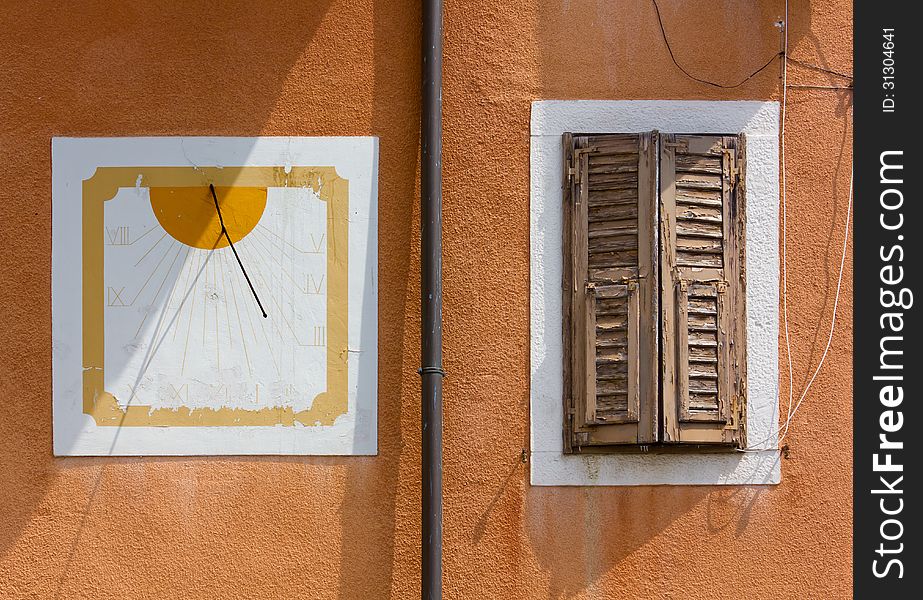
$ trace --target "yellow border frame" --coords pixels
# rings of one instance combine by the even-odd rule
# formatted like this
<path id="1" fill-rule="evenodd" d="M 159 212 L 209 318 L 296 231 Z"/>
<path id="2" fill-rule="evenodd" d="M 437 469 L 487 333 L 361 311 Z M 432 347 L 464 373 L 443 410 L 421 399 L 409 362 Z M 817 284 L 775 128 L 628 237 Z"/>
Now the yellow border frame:
<path id="1" fill-rule="evenodd" d="M 83 412 L 93 417 L 97 426 L 292 426 L 297 422 L 305 426 L 332 425 L 336 418 L 348 411 L 347 386 L 348 274 L 348 181 L 338 176 L 333 167 L 259 167 L 101 167 L 82 184 L 83 222 Z M 104 390 L 104 325 L 104 203 L 114 198 L 119 188 L 136 186 L 140 176 L 141 187 L 202 187 L 212 183 L 217 186 L 267 187 L 309 187 L 327 204 L 327 390 L 317 395 L 309 409 L 296 412 L 291 408 L 279 407 L 254 410 L 230 408 L 154 408 L 143 405 L 120 407 L 115 396 Z"/>

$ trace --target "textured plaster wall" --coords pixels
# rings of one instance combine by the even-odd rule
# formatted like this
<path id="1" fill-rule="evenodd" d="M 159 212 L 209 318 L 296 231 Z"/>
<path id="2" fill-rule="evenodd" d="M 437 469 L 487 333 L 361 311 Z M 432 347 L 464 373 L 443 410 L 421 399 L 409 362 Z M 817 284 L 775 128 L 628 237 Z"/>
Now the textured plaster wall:
<path id="1" fill-rule="evenodd" d="M 0 206 L 0 598 L 408 598 L 418 595 L 419 477 L 417 182 L 419 10 L 410 2 L 282 1 L 256 9 L 248 2 L 53 3 L 12 0 L 0 9 L 0 158 L 5 169 Z M 446 6 L 445 109 L 446 384 L 445 453 L 445 598 L 833 598 L 849 596 L 851 469 L 850 271 L 844 278 L 844 300 L 831 354 L 788 438 L 791 449 L 779 487 L 536 488 L 528 484 L 529 465 L 520 461 L 529 431 L 529 118 L 533 99 L 780 99 L 775 66 L 732 91 L 690 82 L 670 62 L 649 0 L 622 3 L 552 0 L 494 3 L 448 1 Z M 55 135 L 376 135 L 380 136 L 379 457 L 362 458 L 192 458 L 53 459 L 51 455 L 50 310 L 50 136 Z M 836 282 L 849 171 L 849 94 L 795 89 L 789 95 L 789 302 L 797 389 L 801 389 L 824 346 Z M 782 1 L 661 0 L 661 10 L 677 56 L 695 74 L 733 83 L 777 52 Z M 791 0 L 791 55 L 847 73 L 851 70 L 851 15 L 849 2 Z M 793 66 L 790 81 L 831 84 L 827 75 Z M 781 353 L 783 411 L 789 386 Z"/>

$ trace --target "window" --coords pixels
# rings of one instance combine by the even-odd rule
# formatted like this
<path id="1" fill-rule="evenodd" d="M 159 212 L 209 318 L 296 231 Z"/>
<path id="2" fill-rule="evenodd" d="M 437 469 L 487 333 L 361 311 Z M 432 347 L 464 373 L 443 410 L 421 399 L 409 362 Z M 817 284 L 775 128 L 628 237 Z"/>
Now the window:
<path id="1" fill-rule="evenodd" d="M 564 453 L 667 449 L 732 449 L 746 446 L 746 308 L 744 170 L 746 164 L 744 135 L 670 134 L 651 132 L 626 134 L 564 134 L 563 295 Z"/>

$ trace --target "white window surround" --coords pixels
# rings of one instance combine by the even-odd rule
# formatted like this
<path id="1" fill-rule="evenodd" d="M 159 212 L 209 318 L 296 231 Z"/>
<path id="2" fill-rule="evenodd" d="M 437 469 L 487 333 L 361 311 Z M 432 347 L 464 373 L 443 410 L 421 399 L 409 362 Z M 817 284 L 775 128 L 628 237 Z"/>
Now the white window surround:
<path id="1" fill-rule="evenodd" d="M 530 234 L 531 293 L 530 298 L 531 338 L 530 358 L 531 450 L 531 484 L 536 485 L 709 485 L 776 484 L 781 480 L 779 454 L 772 439 L 777 430 L 779 405 L 778 366 L 779 247 L 778 232 L 779 189 L 778 184 L 779 106 L 777 102 L 743 101 L 547 101 L 532 103 L 530 171 L 531 179 Z M 562 133 L 638 132 L 655 130 L 672 133 L 743 133 L 747 134 L 746 204 L 747 332 L 748 407 L 747 436 L 752 452 L 712 454 L 633 454 L 563 455 L 561 276 L 562 272 Z"/>

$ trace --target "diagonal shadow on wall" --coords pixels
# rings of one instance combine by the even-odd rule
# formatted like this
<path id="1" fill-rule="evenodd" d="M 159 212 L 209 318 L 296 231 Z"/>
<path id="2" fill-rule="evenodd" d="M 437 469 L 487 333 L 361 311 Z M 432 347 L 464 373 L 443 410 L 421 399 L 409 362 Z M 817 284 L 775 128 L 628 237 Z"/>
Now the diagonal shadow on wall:
<path id="1" fill-rule="evenodd" d="M 49 249 L 50 231 L 49 138 L 54 135 L 381 135 L 381 269 L 369 275 L 380 278 L 381 296 L 407 298 L 418 139 L 417 47 L 393 33 L 416 17 L 395 4 L 376 8 L 374 16 L 375 57 L 343 38 L 344 54 L 331 60 L 325 19 L 342 19 L 335 29 L 350 32 L 367 14 L 345 14 L 329 0 L 311 3 L 288 1 L 257 11 L 251 3 L 160 5 L 5 6 L 0 21 L 10 36 L 2 95 L 22 127 L 4 127 L 0 152 L 8 169 L 17 176 L 18 190 L 1 189 L 4 246 L 0 253 L 4 288 L 20 290 L 39 320 L 21 319 L 7 328 L 0 351 L 0 393 L 17 401 L 0 404 L 0 574 L 21 576 L 6 583 L 45 597 L 74 597 L 82 587 L 98 585 L 112 594 L 136 592 L 141 574 L 164 585 L 147 589 L 152 594 L 195 593 L 204 582 L 237 582 L 240 588 L 270 589 L 267 577 L 335 592 L 339 578 L 339 597 L 387 597 L 391 586 L 397 472 L 402 445 L 400 416 L 404 374 L 402 343 L 384 345 L 380 358 L 379 458 L 244 457 L 148 458 L 52 458 L 51 453 Z M 382 340 L 402 340 L 405 304 L 390 302 L 381 310 L 379 335 Z M 364 113 L 364 81 L 342 65 L 375 61 L 370 123 L 347 115 Z M 158 548 L 172 547 L 178 556 L 195 556 L 178 577 L 158 579 Z M 8 215 L 22 189 L 31 189 L 39 200 L 32 211 Z M 119 579 L 104 584 L 106 563 L 127 565 Z M 311 93 L 308 99 L 293 98 L 289 89 L 292 78 Z M 21 571 L 23 556 L 43 556 L 41 566 Z M 16 295 L 3 295 L 3 306 L 25 306 Z M 329 527 L 329 516 L 340 515 L 341 531 Z M 343 494 L 339 507 L 323 501 Z M 36 228 L 44 243 L 32 243 Z M 277 491 L 267 502 L 267 487 Z"/>

